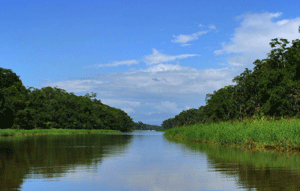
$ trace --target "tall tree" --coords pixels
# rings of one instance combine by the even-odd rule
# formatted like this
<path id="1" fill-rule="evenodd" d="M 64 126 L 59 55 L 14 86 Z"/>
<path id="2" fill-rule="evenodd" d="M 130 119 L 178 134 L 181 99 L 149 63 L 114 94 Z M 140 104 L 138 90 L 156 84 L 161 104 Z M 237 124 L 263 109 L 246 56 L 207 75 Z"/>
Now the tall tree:
<path id="1" fill-rule="evenodd" d="M 1 128 L 11 128 L 14 123 L 14 121 L 19 111 L 25 109 L 26 105 L 27 93 L 28 93 L 26 89 L 23 85 L 22 82 L 19 77 L 13 71 L 9 69 L 5 69 L 0 67 L 0 103 L 1 101 L 0 110 L 0 116 L 2 123 Z"/>
<path id="2" fill-rule="evenodd" d="M 223 121 L 234 119 L 243 119 L 243 117 L 251 117 L 257 114 L 259 115 L 276 116 L 296 116 L 300 117 L 300 39 L 293 40 L 291 44 L 288 40 L 275 38 L 269 43 L 272 49 L 265 59 L 257 60 L 253 63 L 255 66 L 252 72 L 247 67 L 244 72 L 234 78 L 233 81 L 237 84 L 233 86 L 227 86 L 216 91 L 211 94 L 207 94 L 206 99 L 206 105 L 199 108 L 199 112 L 195 112 L 195 116 L 194 119 L 198 119 L 198 123 L 205 123 Z M 173 118 L 165 120 L 162 125 L 165 128 L 171 128 L 179 125 L 183 125 L 190 116 L 185 114 L 185 110 Z"/>

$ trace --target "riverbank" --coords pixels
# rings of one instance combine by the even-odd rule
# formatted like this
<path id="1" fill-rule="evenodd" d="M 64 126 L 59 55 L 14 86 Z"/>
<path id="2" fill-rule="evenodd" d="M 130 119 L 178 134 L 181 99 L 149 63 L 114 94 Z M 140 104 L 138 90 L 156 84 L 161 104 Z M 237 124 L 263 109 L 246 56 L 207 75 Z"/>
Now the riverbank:
<path id="1" fill-rule="evenodd" d="M 0 129 L 0 137 L 16 136 L 20 136 L 39 135 L 47 135 L 54 134 L 52 135 L 59 134 L 90 134 L 109 133 L 118 133 L 121 131 L 117 130 L 102 130 L 104 129 L 94 130 L 76 129 L 35 129 L 31 130 L 15 129 Z"/>
<path id="2" fill-rule="evenodd" d="M 207 143 L 241 147 L 243 148 L 257 150 L 267 150 L 290 151 L 300 151 L 300 119 L 267 120 L 262 119 L 260 120 L 245 120 L 241 122 L 224 122 L 209 124 L 198 124 L 190 126 L 178 127 L 167 130 L 164 135 L 165 137 L 187 141 Z"/>

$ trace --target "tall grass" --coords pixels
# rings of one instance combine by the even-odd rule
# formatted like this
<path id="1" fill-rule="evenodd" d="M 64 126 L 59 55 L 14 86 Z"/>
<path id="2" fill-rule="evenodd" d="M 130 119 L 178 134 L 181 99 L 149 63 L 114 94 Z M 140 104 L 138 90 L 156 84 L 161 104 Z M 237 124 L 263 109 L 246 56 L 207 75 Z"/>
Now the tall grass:
<path id="1" fill-rule="evenodd" d="M 300 148 L 300 119 L 293 119 L 269 120 L 261 119 L 259 120 L 245 120 L 241 122 L 223 122 L 211 124 L 198 124 L 190 126 L 179 127 L 171 129 L 166 131 L 164 135 L 168 137 L 176 138 L 184 140 L 202 142 L 223 144 L 247 146 L 251 147 L 276 148 L 294 148 L 292 149 Z"/>
<path id="2" fill-rule="evenodd" d="M 0 135 L 1 137 L 12 136 L 16 136 L 33 135 L 37 135 L 56 134 L 85 134 L 94 133 L 92 134 L 101 133 L 112 133 L 121 132 L 118 130 L 94 130 L 68 129 L 35 129 L 31 130 L 13 129 L 0 129 Z"/>

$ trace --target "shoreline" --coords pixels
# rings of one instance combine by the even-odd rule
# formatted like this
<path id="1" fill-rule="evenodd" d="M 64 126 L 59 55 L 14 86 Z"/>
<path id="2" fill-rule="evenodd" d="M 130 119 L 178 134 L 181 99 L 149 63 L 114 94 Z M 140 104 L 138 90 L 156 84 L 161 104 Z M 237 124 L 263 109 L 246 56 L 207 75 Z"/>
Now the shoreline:
<path id="1" fill-rule="evenodd" d="M 300 155 L 300 146 L 291 146 L 293 145 L 287 146 L 277 146 L 265 144 L 260 143 L 252 142 L 248 144 L 223 144 L 215 142 L 200 141 L 200 140 L 193 141 L 185 139 L 179 136 L 164 136 L 168 139 L 170 139 L 176 141 L 181 141 L 185 143 L 194 143 L 210 145 L 219 146 L 230 148 L 238 148 L 252 152 L 255 151 L 273 151 L 280 152 L 299 153 Z"/>
<path id="2" fill-rule="evenodd" d="M 0 138 L 7 137 L 14 137 L 19 136 L 17 137 L 25 136 L 44 135 L 52 135 L 71 134 L 95 134 L 114 133 L 120 133 L 120 131 L 118 130 L 106 130 L 102 129 L 96 130 L 76 129 L 34 129 L 30 130 L 16 129 L 0 129 Z"/>
<path id="3" fill-rule="evenodd" d="M 283 119 L 279 120 L 265 121 L 267 120 L 245 120 L 241 122 L 223 122 L 211 124 L 198 124 L 190 126 L 177 127 L 166 130 L 164 136 L 169 139 L 180 140 L 186 142 L 192 142 L 230 147 L 235 147 L 253 151 L 257 150 L 266 151 L 293 152 L 300 152 L 300 119 Z"/>

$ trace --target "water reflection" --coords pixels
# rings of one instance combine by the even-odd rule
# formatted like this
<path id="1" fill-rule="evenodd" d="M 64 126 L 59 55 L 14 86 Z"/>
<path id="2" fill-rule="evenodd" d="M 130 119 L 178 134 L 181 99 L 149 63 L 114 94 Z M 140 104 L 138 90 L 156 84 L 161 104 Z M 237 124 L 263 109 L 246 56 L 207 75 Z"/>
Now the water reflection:
<path id="1" fill-rule="evenodd" d="M 79 188 L 85 188 L 88 190 L 169 190 L 173 191 L 180 190 L 215 190 L 219 189 L 224 190 L 231 190 L 236 188 L 233 178 L 219 177 L 219 173 L 213 172 L 208 172 L 206 159 L 197 152 L 192 151 L 181 144 L 172 143 L 162 137 L 162 133 L 140 132 L 134 132 L 133 138 L 125 155 L 121 157 L 105 159 L 98 168 L 98 172 L 88 177 L 75 179 L 72 180 L 80 183 L 76 188 L 76 190 L 82 190 Z"/>
<path id="2" fill-rule="evenodd" d="M 6 138 L 0 140 L 0 190 L 9 190 L 20 189 L 24 179 L 33 178 L 37 179 L 41 178 L 45 179 L 62 177 L 83 165 L 85 169 L 91 169 L 96 168 L 98 164 L 102 162 L 103 158 L 114 156 L 126 151 L 126 147 L 130 141 L 132 137 L 131 135 L 124 136 L 102 135 L 58 135 L 54 136 L 38 136 L 26 137 Z"/>
<path id="3" fill-rule="evenodd" d="M 10 190 L 17 189 L 25 191 L 30 190 L 125 190 L 257 190 L 300 190 L 300 159 L 299 154 L 284 154 L 267 152 L 248 152 L 243 150 L 190 143 L 176 142 L 164 139 L 161 132 L 136 131 L 131 133 L 100 135 L 73 135 L 39 136 L 5 139 L 0 139 L 0 190 Z"/>
<path id="4" fill-rule="evenodd" d="M 195 151 L 198 151 L 207 155 L 208 168 L 212 171 L 219 172 L 224 175 L 235 179 L 239 188 L 262 190 L 300 190 L 300 157 L 299 153 L 288 153 L 268 152 L 256 151 L 252 152 L 243 150 L 236 148 L 231 148 L 221 147 L 203 144 L 181 142 L 188 148 Z"/>

